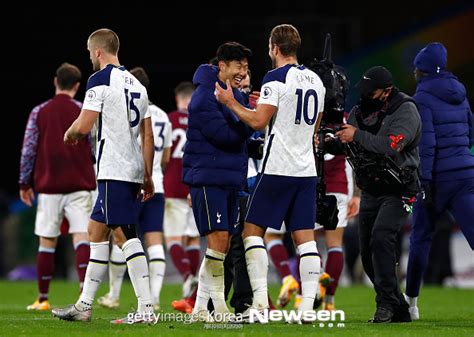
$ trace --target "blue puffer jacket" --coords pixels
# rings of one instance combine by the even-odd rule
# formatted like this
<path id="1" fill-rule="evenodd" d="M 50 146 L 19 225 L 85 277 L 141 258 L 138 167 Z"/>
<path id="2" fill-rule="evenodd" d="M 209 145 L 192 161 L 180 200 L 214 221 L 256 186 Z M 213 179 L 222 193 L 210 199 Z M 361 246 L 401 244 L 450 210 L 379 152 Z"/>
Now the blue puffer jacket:
<path id="1" fill-rule="evenodd" d="M 207 65 L 200 65 L 193 76 L 193 83 L 197 85 L 188 108 L 189 114 L 189 121 L 187 133 L 187 140 L 184 151 L 183 162 L 183 182 L 190 186 L 216 186 L 240 189 L 246 184 L 248 164 L 248 158 L 246 141 L 254 131 L 240 121 L 236 115 L 217 101 L 214 94 L 218 71 L 218 67 Z M 243 97 L 237 89 L 233 89 L 234 97 L 243 104 Z M 225 88 L 224 84 L 219 81 L 220 85 Z"/>
<path id="2" fill-rule="evenodd" d="M 474 143 L 473 116 L 466 98 L 466 89 L 451 72 L 442 72 L 437 74 L 431 74 L 420 78 L 414 98 L 418 106 L 422 122 L 422 138 L 419 145 L 422 171 L 421 180 L 426 181 L 436 180 L 445 181 L 469 178 L 474 177 L 474 157 L 470 152 L 470 148 Z"/>

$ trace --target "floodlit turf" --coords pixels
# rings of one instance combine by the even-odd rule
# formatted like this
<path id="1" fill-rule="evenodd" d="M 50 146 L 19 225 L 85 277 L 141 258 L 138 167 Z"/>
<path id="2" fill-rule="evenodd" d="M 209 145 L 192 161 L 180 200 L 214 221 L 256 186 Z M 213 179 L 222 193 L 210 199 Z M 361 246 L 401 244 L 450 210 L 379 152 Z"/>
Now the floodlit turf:
<path id="1" fill-rule="evenodd" d="M 420 305 L 422 320 L 413 323 L 378 325 L 366 323 L 374 312 L 374 293 L 372 289 L 363 287 L 343 288 L 339 289 L 336 297 L 337 308 L 345 311 L 346 317 L 343 327 L 319 327 L 319 325 L 293 325 L 282 323 L 259 325 L 230 326 L 238 329 L 213 329 L 213 325 L 207 327 L 203 324 L 186 324 L 179 322 L 160 322 L 155 326 L 136 325 L 130 326 L 109 324 L 110 319 L 122 317 L 136 305 L 132 288 L 130 283 L 125 283 L 122 293 L 121 306 L 118 310 L 109 310 L 95 306 L 91 323 L 73 322 L 65 322 L 52 318 L 50 312 L 27 312 L 24 308 L 33 301 L 36 295 L 36 284 L 32 282 L 12 282 L 0 281 L 0 336 L 99 336 L 103 337 L 116 336 L 184 336 L 188 337 L 207 336 L 292 336 L 361 336 L 365 337 L 380 336 L 408 336 L 412 337 L 453 336 L 474 336 L 474 290 L 465 290 L 430 288 L 424 288 Z M 75 302 L 78 292 L 76 283 L 53 281 L 51 288 L 51 302 L 53 306 L 61 306 Z M 162 312 L 172 312 L 170 302 L 179 296 L 181 289 L 179 285 L 165 285 L 162 294 Z M 271 287 L 273 298 L 278 291 L 278 287 Z M 104 284 L 99 291 L 99 295 L 103 295 L 106 291 Z"/>

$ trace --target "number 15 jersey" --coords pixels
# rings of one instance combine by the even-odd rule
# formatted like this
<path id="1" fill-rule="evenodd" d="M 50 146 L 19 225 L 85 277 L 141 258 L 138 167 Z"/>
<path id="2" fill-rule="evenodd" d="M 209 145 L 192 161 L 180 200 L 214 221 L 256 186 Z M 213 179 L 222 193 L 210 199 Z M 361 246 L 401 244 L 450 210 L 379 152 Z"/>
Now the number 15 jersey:
<path id="1" fill-rule="evenodd" d="M 316 176 L 315 160 L 313 153 L 313 137 L 315 125 L 318 115 L 324 108 L 325 87 L 317 74 L 301 65 L 288 65 L 267 72 L 263 80 L 258 104 L 267 104 L 275 106 L 277 109 L 266 129 L 265 143 L 263 161 L 259 172 L 264 174 L 297 177 L 311 177 Z"/>
<path id="2" fill-rule="evenodd" d="M 148 96 L 145 87 L 129 72 L 123 66 L 117 67 L 110 64 L 93 74 L 88 80 L 83 109 L 99 112 L 97 123 L 97 143 L 96 147 L 97 165 L 97 180 L 115 180 L 143 184 L 144 172 L 144 165 L 142 153 L 137 139 L 139 134 L 140 122 L 145 118 L 150 118 L 150 113 L 148 107 Z"/>

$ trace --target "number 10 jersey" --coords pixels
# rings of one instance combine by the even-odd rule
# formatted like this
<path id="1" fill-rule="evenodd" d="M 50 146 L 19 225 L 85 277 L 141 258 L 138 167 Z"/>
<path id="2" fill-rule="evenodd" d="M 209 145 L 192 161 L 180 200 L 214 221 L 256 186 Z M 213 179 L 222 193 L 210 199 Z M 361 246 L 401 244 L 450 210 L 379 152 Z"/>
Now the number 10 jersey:
<path id="1" fill-rule="evenodd" d="M 324 106 L 325 89 L 322 82 L 317 74 L 301 65 L 287 65 L 268 72 L 263 80 L 258 104 L 267 104 L 275 106 L 277 109 L 266 129 L 265 143 L 263 161 L 259 172 L 268 175 L 275 175 L 297 177 L 316 177 L 315 159 L 313 153 L 313 135 L 318 114 L 323 112 Z"/>

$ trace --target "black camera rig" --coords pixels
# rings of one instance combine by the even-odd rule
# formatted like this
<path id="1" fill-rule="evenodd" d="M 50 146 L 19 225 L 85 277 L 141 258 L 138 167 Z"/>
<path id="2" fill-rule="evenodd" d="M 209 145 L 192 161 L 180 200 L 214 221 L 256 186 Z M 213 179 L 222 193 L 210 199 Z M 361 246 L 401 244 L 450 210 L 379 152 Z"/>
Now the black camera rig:
<path id="1" fill-rule="evenodd" d="M 320 136 L 320 144 L 323 143 L 323 149 L 331 148 L 330 153 L 339 152 L 345 154 L 346 158 L 354 171 L 358 187 L 372 194 L 376 195 L 384 193 L 407 194 L 409 185 L 414 182 L 414 169 L 410 167 L 399 167 L 389 155 L 375 153 L 365 150 L 360 144 L 355 141 L 343 144 L 339 142 L 335 139 L 328 142 L 323 141 L 327 138 L 332 138 L 339 129 L 326 127 L 322 127 L 317 131 Z"/>
<path id="2" fill-rule="evenodd" d="M 326 184 L 324 180 L 324 156 L 326 155 L 324 138 L 330 129 L 322 127 L 317 130 L 317 136 L 319 140 L 319 144 L 317 148 L 315 146 L 315 157 L 317 174 L 319 179 L 317 186 L 317 210 L 316 221 L 326 230 L 334 230 L 337 228 L 339 211 L 337 207 L 337 200 L 335 196 L 326 194 Z"/>
<path id="3" fill-rule="evenodd" d="M 342 124 L 343 118 L 345 104 L 345 98 L 349 85 L 347 77 L 343 68 L 334 64 L 331 57 L 331 36 L 328 32 L 326 36 L 322 60 L 314 59 L 310 64 L 309 68 L 315 72 L 321 79 L 326 90 L 325 98 L 324 111 L 322 118 L 323 124 L 332 123 Z M 317 173 L 319 180 L 317 186 L 317 210 L 316 221 L 327 230 L 333 230 L 337 227 L 338 219 L 337 198 L 332 195 L 326 195 L 326 185 L 324 179 L 324 157 L 325 153 L 324 142 L 321 137 L 323 133 L 324 128 L 319 128 L 319 123 L 316 123 L 318 129 L 314 131 L 320 139 L 318 148 L 314 149 Z"/>

